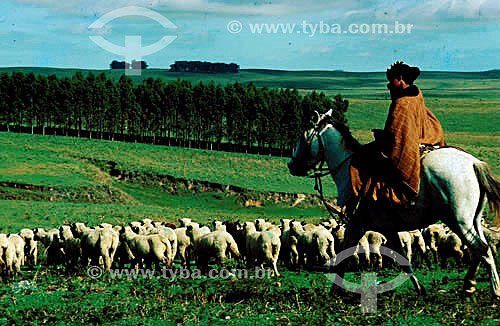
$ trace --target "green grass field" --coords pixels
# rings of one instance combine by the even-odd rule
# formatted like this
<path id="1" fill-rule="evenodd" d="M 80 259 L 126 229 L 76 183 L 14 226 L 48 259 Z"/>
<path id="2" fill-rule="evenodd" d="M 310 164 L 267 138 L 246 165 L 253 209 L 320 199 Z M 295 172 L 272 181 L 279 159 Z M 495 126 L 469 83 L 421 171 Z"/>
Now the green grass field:
<path id="1" fill-rule="evenodd" d="M 290 208 L 290 202 L 276 202 L 266 197 L 269 192 L 314 194 L 314 180 L 290 176 L 286 166 L 287 158 L 251 155 L 73 138 L 9 133 L 0 133 L 0 232 L 15 232 L 24 227 L 54 227 L 71 222 L 82 221 L 92 225 L 104 222 L 119 224 L 148 217 L 157 220 L 175 221 L 184 216 L 205 223 L 214 219 L 233 220 L 252 220 L 261 216 L 274 221 L 289 217 L 315 222 L 327 217 L 326 211 L 313 200 Z M 470 299 L 459 296 L 465 271 L 460 267 L 438 270 L 420 267 L 417 274 L 430 294 L 426 299 L 416 296 L 409 281 L 394 292 L 379 295 L 377 314 L 360 314 L 360 295 L 341 297 L 328 295 L 329 282 L 322 272 L 288 271 L 283 266 L 281 280 L 211 280 L 117 279 L 106 277 L 96 280 L 89 278 L 85 270 L 69 273 L 63 270 L 43 266 L 24 270 L 16 279 L 0 282 L 0 324 L 63 325 L 98 324 L 102 325 L 251 324 L 343 324 L 412 325 L 469 324 L 498 325 L 498 303 L 490 302 L 487 276 L 481 268 L 477 294 Z M 500 175 L 500 72 L 478 73 L 423 72 L 419 83 L 427 104 L 444 125 L 446 142 L 463 148 L 491 165 L 495 174 Z M 300 92 L 323 91 L 330 96 L 341 94 L 350 101 L 347 119 L 353 133 L 363 144 L 372 140 L 371 129 L 383 127 L 389 104 L 383 73 L 301 72 L 245 70 L 238 74 L 209 75 L 169 73 L 163 70 L 148 70 L 139 78 L 160 77 L 167 79 L 186 78 L 195 82 L 213 80 L 219 83 L 254 81 L 257 86 L 278 87 L 298 87 Z M 184 179 L 196 189 L 196 180 L 242 188 L 241 192 L 191 191 L 184 185 L 163 183 L 166 176 Z M 23 68 L 24 72 L 71 76 L 75 69 Z M 337 195 L 333 182 L 325 179 L 326 192 L 329 197 Z M 262 207 L 244 207 L 247 198 L 262 200 Z M 20 290 L 16 288 L 21 280 L 29 280 L 31 285 Z M 379 277 L 391 278 L 396 271 L 384 270 Z M 118 71 L 109 74 L 118 80 Z M 0 72 L 13 70 L 13 68 L 0 68 Z M 120 178 L 111 172 L 119 171 Z"/>

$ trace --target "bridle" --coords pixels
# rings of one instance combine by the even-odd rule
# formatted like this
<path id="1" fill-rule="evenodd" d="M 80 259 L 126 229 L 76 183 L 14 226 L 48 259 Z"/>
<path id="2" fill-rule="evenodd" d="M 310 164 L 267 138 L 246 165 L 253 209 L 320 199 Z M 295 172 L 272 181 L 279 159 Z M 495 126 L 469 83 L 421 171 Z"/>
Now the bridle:
<path id="1" fill-rule="evenodd" d="M 318 191 L 321 200 L 327 209 L 330 216 L 335 220 L 335 214 L 340 218 L 342 223 L 347 224 L 348 218 L 340 207 L 335 206 L 327 202 L 323 194 L 323 187 L 321 178 L 330 174 L 334 177 L 336 176 L 345 164 L 352 157 L 352 153 L 331 171 L 328 167 L 322 167 L 326 161 L 325 156 L 326 151 L 320 134 L 323 126 L 322 122 L 319 118 L 317 123 L 314 123 L 313 132 L 305 139 L 306 145 L 309 149 L 315 136 L 318 140 L 318 157 L 320 157 L 320 161 L 312 168 L 313 173 L 307 176 L 315 179 L 315 185 L 314 189 Z"/>

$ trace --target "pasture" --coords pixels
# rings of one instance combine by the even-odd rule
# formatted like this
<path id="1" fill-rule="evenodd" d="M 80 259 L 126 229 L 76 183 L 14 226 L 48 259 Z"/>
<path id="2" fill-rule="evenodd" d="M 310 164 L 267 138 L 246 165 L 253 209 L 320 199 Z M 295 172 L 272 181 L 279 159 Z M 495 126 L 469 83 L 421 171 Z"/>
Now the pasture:
<path id="1" fill-rule="evenodd" d="M 316 223 L 327 217 L 327 212 L 312 199 L 291 208 L 291 201 L 274 201 L 267 193 L 314 194 L 314 180 L 290 176 L 284 158 L 186 149 L 63 137 L 0 133 L 0 233 L 15 232 L 22 228 L 54 227 L 73 222 L 122 224 L 144 218 L 174 222 L 181 217 L 190 217 L 203 224 L 215 219 L 247 221 L 262 217 L 275 222 L 282 218 L 294 218 Z M 473 297 L 465 298 L 460 295 L 465 270 L 462 265 L 450 264 L 448 268 L 428 267 L 421 263 L 417 267 L 417 276 L 429 292 L 426 298 L 417 297 L 408 281 L 393 292 L 379 294 L 377 314 L 361 314 L 359 295 L 333 296 L 328 295 L 330 283 L 324 273 L 316 271 L 295 271 L 280 267 L 281 279 L 182 279 L 142 278 L 118 279 L 107 276 L 97 279 L 90 278 L 85 269 L 67 273 L 63 268 L 46 267 L 24 268 L 21 274 L 0 284 L 0 324 L 61 325 L 97 324 L 101 325 L 172 324 L 204 325 L 209 324 L 343 324 L 412 325 L 469 324 L 499 325 L 499 302 L 490 302 L 488 276 L 480 269 L 478 291 Z M 463 148 L 491 165 L 495 174 L 500 176 L 500 84 L 497 73 L 424 73 L 420 82 L 427 104 L 443 123 L 447 143 Z M 389 102 L 383 74 L 257 71 L 243 71 L 236 75 L 188 75 L 187 78 L 213 79 L 217 82 L 254 81 L 257 86 L 280 87 L 298 87 L 302 93 L 320 89 L 330 96 L 340 93 L 350 101 L 347 119 L 353 133 L 362 143 L 372 140 L 370 129 L 383 127 Z M 235 186 L 235 191 L 214 190 L 197 185 L 196 181 Z M 399 273 L 397 269 L 388 268 L 376 275 L 382 279 L 390 279 Z M 331 182 L 324 180 L 327 196 L 334 197 L 337 193 Z M 148 72 L 175 78 L 184 78 L 186 74 L 169 74 L 164 71 L 152 70 Z M 261 205 L 244 207 L 248 199 L 260 201 Z M 54 73 L 51 69 L 32 70 L 36 73 Z M 359 280 L 359 273 L 350 273 L 347 277 Z M 239 265 L 231 260 L 232 267 Z"/>

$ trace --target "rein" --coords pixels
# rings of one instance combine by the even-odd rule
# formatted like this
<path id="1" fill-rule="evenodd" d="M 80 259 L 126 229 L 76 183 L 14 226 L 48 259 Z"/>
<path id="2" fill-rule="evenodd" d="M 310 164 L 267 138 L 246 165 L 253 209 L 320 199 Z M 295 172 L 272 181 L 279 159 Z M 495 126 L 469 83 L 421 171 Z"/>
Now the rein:
<path id="1" fill-rule="evenodd" d="M 314 189 L 318 191 L 321 200 L 327 209 L 330 216 L 334 219 L 336 219 L 334 213 L 340 218 L 342 223 L 345 224 L 348 222 L 348 217 L 344 213 L 340 207 L 337 207 L 327 202 L 323 194 L 323 189 L 322 182 L 321 178 L 330 174 L 334 177 L 340 170 L 344 165 L 352 156 L 352 154 L 345 159 L 336 167 L 332 171 L 328 168 L 324 168 L 323 166 L 325 162 L 324 158 L 325 148 L 322 141 L 319 130 L 315 129 L 318 142 L 319 150 L 318 155 L 322 158 L 319 164 L 319 166 L 315 166 L 313 175 L 308 176 L 311 178 L 315 178 L 315 185 Z M 312 138 L 312 134 L 310 138 Z"/>

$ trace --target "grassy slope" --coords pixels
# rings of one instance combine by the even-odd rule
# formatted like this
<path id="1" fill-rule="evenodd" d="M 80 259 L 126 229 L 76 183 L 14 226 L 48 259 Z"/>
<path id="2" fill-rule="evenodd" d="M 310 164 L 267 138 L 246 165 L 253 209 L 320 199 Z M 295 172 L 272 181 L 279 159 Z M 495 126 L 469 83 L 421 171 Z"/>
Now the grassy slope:
<path id="1" fill-rule="evenodd" d="M 156 219 L 173 221 L 188 216 L 204 222 L 215 218 L 230 219 L 253 219 L 264 216 L 269 218 L 311 216 L 323 216 L 324 212 L 319 208 L 302 209 L 276 205 L 260 208 L 243 208 L 234 196 L 228 197 L 213 193 L 171 195 L 159 186 L 145 186 L 118 181 L 87 158 L 106 162 L 113 161 L 117 163 L 116 168 L 122 171 L 148 173 L 154 175 L 169 175 L 190 180 L 200 180 L 233 185 L 252 190 L 286 192 L 314 192 L 312 179 L 292 177 L 287 171 L 285 158 L 183 149 L 141 144 L 125 143 L 63 137 L 4 133 L 0 133 L 0 182 L 11 182 L 45 187 L 44 190 L 33 191 L 4 187 L 0 187 L 2 198 L 31 199 L 38 196 L 38 201 L 26 201 L 0 200 L 0 218 L 3 222 L 0 226 L 0 230 L 16 231 L 24 226 L 56 226 L 66 222 L 82 220 L 95 224 L 105 221 L 117 223 L 148 217 Z M 87 203 L 77 194 L 84 192 L 94 199 Z M 50 201 L 59 194 L 63 194 L 64 202 Z M 335 189 L 331 183 L 327 194 L 333 195 Z M 109 199 L 107 195 L 109 191 L 119 195 Z"/>
<path id="2" fill-rule="evenodd" d="M 147 215 L 169 219 L 194 214 L 204 220 L 215 216 L 228 218 L 241 216 L 251 218 L 261 215 L 273 218 L 293 216 L 320 216 L 325 213 L 317 210 L 297 210 L 278 207 L 243 209 L 235 201 L 214 199 L 207 195 L 201 200 L 198 195 L 172 197 L 159 189 L 133 186 L 118 182 L 86 158 L 116 162 L 118 170 L 170 175 L 187 179 L 196 179 L 238 186 L 253 190 L 301 193 L 314 193 L 312 179 L 292 177 L 286 167 L 286 158 L 216 152 L 72 138 L 1 133 L 0 138 L 0 182 L 13 182 L 53 187 L 63 190 L 74 195 L 84 189 L 97 188 L 96 192 L 112 191 L 120 196 L 118 201 L 94 200 L 96 205 L 47 202 L 51 195 L 31 192 L 25 199 L 38 199 L 29 206 L 2 201 L 6 218 L 13 212 L 10 206 L 16 206 L 14 215 L 31 216 L 30 224 L 56 225 L 65 220 L 82 218 L 96 220 L 98 215 L 114 221 L 118 218 L 129 220 Z M 500 83 L 497 72 L 485 73 L 457 73 L 423 72 L 418 84 L 423 90 L 427 104 L 440 119 L 445 129 L 447 142 L 462 147 L 491 164 L 495 173 L 500 175 L 500 162 L 497 157 L 500 150 L 500 116 L 497 111 L 500 104 Z M 189 78 L 194 81 L 212 79 L 220 83 L 236 81 L 247 82 L 251 80 L 260 85 L 279 87 L 294 83 L 302 87 L 301 92 L 309 92 L 312 87 L 333 96 L 340 92 L 351 101 L 347 115 L 353 134 L 363 142 L 372 141 L 370 129 L 383 127 L 389 104 L 383 73 L 303 72 L 245 70 L 238 74 L 222 74 L 218 75 L 169 73 L 163 70 L 148 70 L 140 77 Z M 74 69 L 25 68 L 24 72 L 32 71 L 45 74 L 56 73 L 61 76 L 74 74 Z M 4 187 L 0 192 L 16 199 L 23 198 L 23 191 Z M 326 189 L 328 195 L 335 195 L 335 187 L 327 180 Z M 42 216 L 44 211 L 51 211 L 55 217 Z M 118 71 L 107 72 L 119 79 Z M 126 204 L 115 207 L 107 207 L 118 203 Z M 205 209 L 196 204 L 204 202 Z M 14 225 L 23 225 L 18 219 Z"/>

